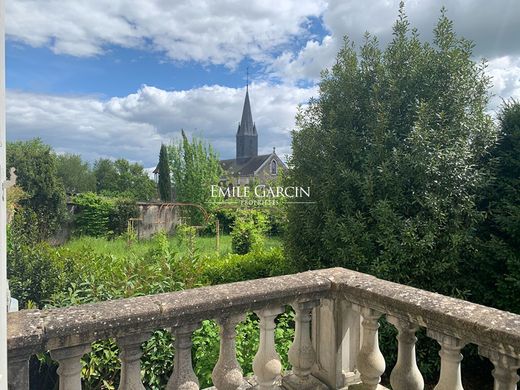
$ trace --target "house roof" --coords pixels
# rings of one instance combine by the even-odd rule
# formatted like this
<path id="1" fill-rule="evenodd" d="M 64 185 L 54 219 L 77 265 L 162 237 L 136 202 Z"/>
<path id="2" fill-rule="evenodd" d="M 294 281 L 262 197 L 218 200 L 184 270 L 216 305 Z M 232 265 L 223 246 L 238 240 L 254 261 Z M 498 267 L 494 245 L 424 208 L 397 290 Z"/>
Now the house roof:
<path id="1" fill-rule="evenodd" d="M 272 154 L 266 154 L 252 157 L 239 159 L 235 159 L 221 160 L 220 163 L 222 167 L 225 171 L 236 173 L 242 175 L 252 175 Z"/>
<path id="2" fill-rule="evenodd" d="M 234 159 L 220 160 L 220 164 L 223 170 L 233 174 L 237 174 L 243 176 L 248 176 L 252 175 L 265 164 L 270 157 L 274 156 L 280 165 L 282 169 L 287 169 L 286 165 L 283 162 L 273 151 L 273 153 L 246 158 L 238 159 Z"/>

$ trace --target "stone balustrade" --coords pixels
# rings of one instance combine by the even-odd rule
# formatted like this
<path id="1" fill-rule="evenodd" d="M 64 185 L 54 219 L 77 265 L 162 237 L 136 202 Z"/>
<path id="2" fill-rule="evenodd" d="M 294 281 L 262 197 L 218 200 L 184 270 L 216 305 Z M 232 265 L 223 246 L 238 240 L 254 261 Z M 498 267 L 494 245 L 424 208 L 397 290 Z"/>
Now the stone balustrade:
<path id="1" fill-rule="evenodd" d="M 426 327 L 428 336 L 439 342 L 441 369 L 436 390 L 461 390 L 461 348 L 468 343 L 476 344 L 481 355 L 487 357 L 494 365 L 494 390 L 517 389 L 517 370 L 520 366 L 520 316 L 513 314 L 378 279 L 372 276 L 340 268 L 335 268 L 183 291 L 47 310 L 27 310 L 8 314 L 9 389 L 29 389 L 28 361 L 33 354 L 47 350 L 58 365 L 59 389 L 81 390 L 81 357 L 90 351 L 91 342 L 114 337 L 120 349 L 121 369 L 120 390 L 143 390 L 140 369 L 141 346 L 155 330 L 167 328 L 173 332 L 175 353 L 173 371 L 166 390 L 198 390 L 200 385 L 191 365 L 191 336 L 202 320 L 215 319 L 220 328 L 220 355 L 212 376 L 215 387 L 220 390 L 245 389 L 253 385 L 258 389 L 377 389 L 386 365 L 378 343 L 379 320 L 384 316 L 397 330 L 398 360 L 391 372 L 390 381 L 393 390 L 421 390 L 424 384 L 415 356 L 416 331 Z M 253 365 L 255 377 L 251 382 L 244 379 L 235 354 L 235 329 L 249 311 L 259 316 L 260 341 Z M 284 374 L 275 346 L 274 332 L 276 317 L 283 311 L 286 304 L 295 310 L 295 337 L 287 356 L 293 368 Z"/>

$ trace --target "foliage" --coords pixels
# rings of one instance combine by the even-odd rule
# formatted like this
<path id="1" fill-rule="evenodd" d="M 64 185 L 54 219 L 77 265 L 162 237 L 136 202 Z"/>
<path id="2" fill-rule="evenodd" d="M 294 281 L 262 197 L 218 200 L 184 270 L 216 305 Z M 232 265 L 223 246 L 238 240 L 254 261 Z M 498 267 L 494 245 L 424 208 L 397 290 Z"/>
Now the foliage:
<path id="1" fill-rule="evenodd" d="M 20 199 L 20 205 L 33 211 L 37 217 L 35 221 L 37 225 L 35 230 L 36 238 L 40 240 L 50 237 L 66 218 L 65 195 L 63 187 L 57 175 L 56 157 L 49 146 L 42 143 L 40 139 L 26 141 L 11 142 L 7 144 L 6 160 L 7 159 L 7 168 L 16 167 L 17 184 L 28 196 L 24 199 Z"/>
<path id="2" fill-rule="evenodd" d="M 113 204 L 109 214 L 108 225 L 109 230 L 113 236 L 118 236 L 126 232 L 128 228 L 128 222 L 131 218 L 135 218 L 139 217 L 139 209 L 136 203 L 133 199 L 127 198 L 116 198 L 113 200 Z"/>
<path id="3" fill-rule="evenodd" d="M 92 193 L 83 193 L 74 197 L 74 202 L 78 207 L 78 212 L 75 219 L 75 228 L 77 233 L 81 235 L 87 235 L 95 237 L 107 236 L 109 232 L 109 218 L 113 205 L 113 203 L 108 198 Z"/>
<path id="4" fill-rule="evenodd" d="M 6 189 L 7 196 L 6 207 L 8 216 L 7 220 L 8 224 L 12 219 L 16 210 L 21 208 L 20 204 L 23 200 L 27 199 L 28 196 L 24 190 L 18 185 L 15 185 Z"/>
<path id="5" fill-rule="evenodd" d="M 7 263 L 7 274 L 12 296 L 19 300 L 20 308 L 26 308 L 30 306 L 42 307 L 51 297 L 55 293 L 65 288 L 72 265 L 70 261 L 64 260 L 55 254 L 54 249 L 44 242 L 37 243 L 30 241 L 30 236 L 17 234 L 20 229 L 16 226 L 19 221 L 27 221 L 31 219 L 18 213 L 14 216 L 15 220 L 8 230 Z M 34 212 L 29 210 L 28 213 L 32 213 L 34 218 Z"/>
<path id="6" fill-rule="evenodd" d="M 108 159 L 99 159 L 94 164 L 94 174 L 96 178 L 96 188 L 97 192 L 105 195 L 127 197 L 141 201 L 147 201 L 156 197 L 156 185 L 149 177 L 143 166 L 137 163 L 131 163 L 125 159 L 117 159 L 115 162 Z"/>
<path id="7" fill-rule="evenodd" d="M 237 210 L 237 213 L 231 234 L 232 238 L 232 252 L 239 254 L 245 254 L 250 252 L 263 246 L 264 242 L 264 237 L 267 227 L 267 219 L 264 213 L 257 210 Z"/>
<path id="8" fill-rule="evenodd" d="M 179 245 L 185 245 L 188 250 L 188 256 L 193 257 L 196 255 L 195 238 L 196 240 L 196 227 L 183 224 L 179 224 L 176 228 L 175 232 L 179 243 Z"/>
<path id="9" fill-rule="evenodd" d="M 337 266 L 358 270 L 389 280 L 454 296 L 465 297 L 472 293 L 470 280 L 479 275 L 467 272 L 467 264 L 474 264 L 479 246 L 476 230 L 484 214 L 477 209 L 478 195 L 489 179 L 489 167 L 482 163 L 496 141 L 497 130 L 486 111 L 490 82 L 485 73 L 485 63 L 474 63 L 472 55 L 473 44 L 455 35 L 453 25 L 443 9 L 434 32 L 433 44 L 421 42 L 415 29 L 411 29 L 401 4 L 400 16 L 393 27 L 393 39 L 384 50 L 380 49 L 377 39 L 367 34 L 363 45 L 357 51 L 347 38 L 332 69 L 323 72 L 318 98 L 311 101 L 308 107 L 300 109 L 297 118 L 297 130 L 293 134 L 293 153 L 288 180 L 289 185 L 311 186 L 311 205 L 288 205 L 287 253 L 295 267 L 302 269 Z M 430 344 L 419 353 L 430 357 L 423 360 L 429 380 L 434 372 L 435 347 Z M 381 342 L 385 356 L 395 341 Z"/>
<path id="10" fill-rule="evenodd" d="M 135 201 L 131 199 L 121 198 L 111 198 L 91 193 L 83 193 L 74 197 L 73 201 L 78 208 L 78 211 L 75 218 L 75 230 L 77 234 L 95 237 L 111 237 L 120 235 L 126 232 L 128 227 L 128 219 L 138 217 L 139 211 Z"/>
<path id="11" fill-rule="evenodd" d="M 178 140 L 168 147 L 168 156 L 172 183 L 174 190 L 174 197 L 177 202 L 184 202 L 195 203 L 200 205 L 208 210 L 212 209 L 211 198 L 211 185 L 217 185 L 222 172 L 217 154 L 211 146 L 200 139 L 194 138 L 190 141 L 182 130 L 182 138 Z M 199 211 L 189 210 L 189 216 L 192 220 L 190 224 L 201 225 L 202 219 Z"/>
<path id="12" fill-rule="evenodd" d="M 82 160 L 80 155 L 74 154 L 57 155 L 57 174 L 64 186 L 66 192 L 71 193 L 92 192 L 96 190 L 96 179 L 88 163 L 87 163 Z"/>
<path id="13" fill-rule="evenodd" d="M 159 171 L 159 178 L 158 183 L 160 198 L 163 201 L 168 202 L 172 202 L 172 188 L 169 163 L 167 150 L 166 146 L 162 143 L 160 151 L 158 167 Z"/>
<path id="14" fill-rule="evenodd" d="M 225 255 L 206 263 L 202 275 L 202 280 L 206 281 L 212 284 L 221 284 L 244 280 L 250 280 L 292 273 L 292 270 L 286 262 L 281 248 L 269 248 L 271 249 L 250 252 L 244 255 L 234 254 L 229 254 Z"/>
<path id="15" fill-rule="evenodd" d="M 461 265 L 475 250 L 475 226 L 482 216 L 475 207 L 477 190 L 484 185 L 487 177 L 486 171 L 478 164 L 496 140 L 496 129 L 485 111 L 488 98 L 489 78 L 484 74 L 485 64 L 476 64 L 472 58 L 472 43 L 456 36 L 443 10 L 435 29 L 433 45 L 421 42 L 416 31 L 412 30 L 401 6 L 400 16 L 394 26 L 394 39 L 384 51 L 380 50 L 376 39 L 368 35 L 363 46 L 357 52 L 347 38 L 331 71 L 323 71 L 319 98 L 312 101 L 308 108 L 300 110 L 297 119 L 298 131 L 293 132 L 293 154 L 288 182 L 294 185 L 310 185 L 312 190 L 311 199 L 316 204 L 288 206 L 287 250 L 291 259 L 302 269 L 339 265 L 369 273 L 393 281 L 453 295 L 464 295 Z"/>
<path id="16" fill-rule="evenodd" d="M 504 103 L 498 118 L 501 130 L 501 138 L 491 153 L 488 160 L 492 168 L 493 179 L 482 193 L 481 209 L 486 211 L 487 218 L 479 225 L 480 249 L 476 261 L 467 264 L 466 273 L 477 275 L 472 284 L 473 298 L 481 303 L 514 312 L 520 313 L 520 197 L 520 178 L 518 174 L 520 170 L 520 103 L 513 100 Z"/>
<path id="17" fill-rule="evenodd" d="M 221 234 L 230 234 L 232 230 L 235 221 L 236 211 L 235 209 L 227 208 L 220 208 L 214 211 L 214 217 L 219 220 L 219 228 Z"/>

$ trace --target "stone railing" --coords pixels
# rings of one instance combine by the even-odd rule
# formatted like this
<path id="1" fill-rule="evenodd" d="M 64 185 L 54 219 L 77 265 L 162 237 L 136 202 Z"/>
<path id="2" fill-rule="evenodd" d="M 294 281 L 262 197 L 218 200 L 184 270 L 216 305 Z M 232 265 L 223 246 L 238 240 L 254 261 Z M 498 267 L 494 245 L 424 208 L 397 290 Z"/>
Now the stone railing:
<path id="1" fill-rule="evenodd" d="M 468 343 L 478 344 L 480 354 L 490 359 L 494 365 L 495 390 L 516 389 L 517 370 L 520 366 L 520 316 L 413 288 L 381 280 L 371 276 L 339 268 L 162 294 L 49 310 L 29 310 L 8 314 L 9 383 L 12 389 L 28 389 L 28 358 L 38 352 L 49 351 L 52 358 L 58 362 L 59 389 L 81 390 L 81 357 L 90 350 L 91 342 L 114 337 L 120 349 L 121 369 L 120 390 L 144 389 L 140 373 L 141 344 L 148 339 L 154 330 L 168 328 L 173 332 L 175 353 L 173 372 L 166 388 L 170 390 L 194 390 L 200 387 L 191 362 L 191 335 L 203 319 L 215 319 L 220 327 L 220 356 L 213 372 L 213 382 L 218 390 L 249 388 L 253 382 L 258 389 L 360 389 L 377 389 L 386 365 L 378 345 L 379 319 L 384 315 L 398 330 L 398 360 L 391 373 L 390 382 L 393 390 L 420 390 L 424 385 L 415 358 L 416 331 L 421 327 L 427 328 L 427 334 L 440 344 L 441 373 L 436 390 L 461 390 L 461 348 Z M 235 354 L 235 326 L 252 310 L 259 316 L 260 342 L 253 364 L 254 378 L 248 382 L 244 379 Z M 283 374 L 274 339 L 275 319 L 288 303 L 295 311 L 295 337 L 288 356 L 293 370 Z"/>

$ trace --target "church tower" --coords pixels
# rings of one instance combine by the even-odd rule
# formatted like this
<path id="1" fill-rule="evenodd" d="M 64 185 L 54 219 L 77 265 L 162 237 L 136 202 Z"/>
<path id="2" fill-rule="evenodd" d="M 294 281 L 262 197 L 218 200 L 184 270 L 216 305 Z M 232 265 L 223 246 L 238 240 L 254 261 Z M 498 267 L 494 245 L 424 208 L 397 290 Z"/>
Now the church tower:
<path id="1" fill-rule="evenodd" d="M 258 136 L 255 124 L 253 123 L 248 91 L 248 87 L 246 87 L 246 94 L 243 109 L 241 121 L 238 127 L 236 138 L 236 160 L 258 156 Z"/>

